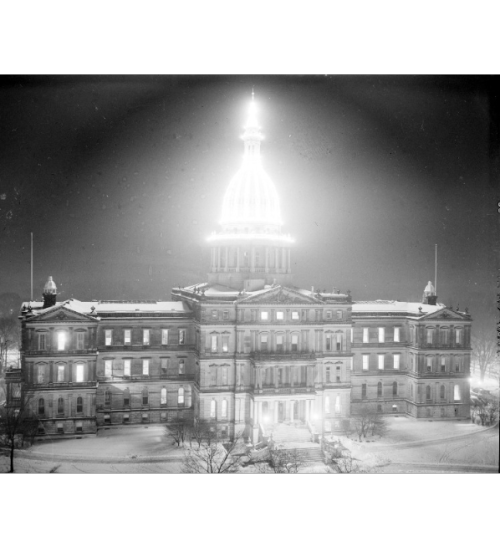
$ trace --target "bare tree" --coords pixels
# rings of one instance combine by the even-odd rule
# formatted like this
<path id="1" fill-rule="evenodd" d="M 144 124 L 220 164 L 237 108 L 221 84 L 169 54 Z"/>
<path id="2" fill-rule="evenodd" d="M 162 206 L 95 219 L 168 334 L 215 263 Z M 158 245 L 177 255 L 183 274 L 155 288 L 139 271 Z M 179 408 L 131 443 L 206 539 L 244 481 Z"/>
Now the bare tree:
<path id="1" fill-rule="evenodd" d="M 355 415 L 352 418 L 353 425 L 360 442 L 362 439 L 362 437 L 366 438 L 367 434 L 370 430 L 373 415 L 374 411 L 370 406 L 364 405 L 359 409 L 359 412 Z"/>
<path id="2" fill-rule="evenodd" d="M 271 446 L 269 449 L 269 455 L 268 464 L 272 471 L 277 474 L 297 474 L 303 465 L 303 461 L 297 449 L 287 449 L 282 446 Z"/>
<path id="3" fill-rule="evenodd" d="M 182 468 L 183 473 L 209 474 L 216 473 L 232 473 L 237 472 L 243 462 L 246 458 L 246 449 L 241 437 L 237 437 L 232 441 L 225 444 L 211 436 L 207 439 L 203 440 L 199 447 L 186 450 Z"/>
<path id="4" fill-rule="evenodd" d="M 20 329 L 19 322 L 16 317 L 0 317 L 0 375 L 6 370 L 8 366 L 18 366 L 20 341 Z"/>
<path id="5" fill-rule="evenodd" d="M 14 458 L 15 450 L 33 442 L 39 426 L 39 421 L 36 415 L 32 411 L 30 406 L 31 398 L 23 391 L 21 391 L 20 400 L 14 404 L 10 397 L 4 406 L 0 407 L 0 444 L 9 449 L 10 455 L 10 472 L 14 473 Z"/>
<path id="6" fill-rule="evenodd" d="M 333 459 L 331 463 L 331 468 L 337 473 L 343 474 L 358 473 L 360 472 L 360 468 L 358 464 L 349 452 L 341 457 Z"/>
<path id="7" fill-rule="evenodd" d="M 370 421 L 369 425 L 369 429 L 372 436 L 377 435 L 384 436 L 387 432 L 387 423 L 385 417 L 381 414 L 377 412 L 372 412 Z"/>
<path id="8" fill-rule="evenodd" d="M 486 331 L 480 331 L 471 337 L 472 355 L 471 355 L 473 364 L 479 368 L 481 381 L 483 381 L 486 373 L 490 367 L 494 366 L 496 362 L 497 352 L 497 343 L 493 335 L 489 335 Z"/>
<path id="9" fill-rule="evenodd" d="M 192 427 L 188 421 L 184 419 L 181 419 L 175 422 L 170 423 L 165 426 L 166 434 L 176 443 L 178 447 L 183 446 L 186 439 L 189 440 L 191 439 L 191 435 L 190 435 Z"/>

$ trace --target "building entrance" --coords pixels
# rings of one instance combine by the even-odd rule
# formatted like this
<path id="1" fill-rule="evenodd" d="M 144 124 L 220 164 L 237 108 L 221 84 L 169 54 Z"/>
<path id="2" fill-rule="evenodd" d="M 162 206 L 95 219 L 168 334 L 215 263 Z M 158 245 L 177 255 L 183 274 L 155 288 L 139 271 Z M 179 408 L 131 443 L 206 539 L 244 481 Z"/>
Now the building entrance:
<path id="1" fill-rule="evenodd" d="M 278 422 L 281 423 L 285 420 L 285 403 L 282 401 L 281 400 L 278 404 Z"/>

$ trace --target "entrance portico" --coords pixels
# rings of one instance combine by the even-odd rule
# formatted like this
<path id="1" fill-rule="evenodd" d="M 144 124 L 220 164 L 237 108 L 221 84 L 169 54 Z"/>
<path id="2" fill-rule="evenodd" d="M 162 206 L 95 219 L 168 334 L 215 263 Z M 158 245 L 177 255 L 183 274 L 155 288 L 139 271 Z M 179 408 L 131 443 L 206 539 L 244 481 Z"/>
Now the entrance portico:
<path id="1" fill-rule="evenodd" d="M 296 394 L 295 396 L 282 397 L 278 396 L 272 397 L 255 397 L 255 417 L 256 423 L 264 424 L 268 426 L 274 424 L 286 422 L 298 422 L 306 424 L 310 421 L 313 414 L 314 404 L 314 399 L 309 395 Z"/>

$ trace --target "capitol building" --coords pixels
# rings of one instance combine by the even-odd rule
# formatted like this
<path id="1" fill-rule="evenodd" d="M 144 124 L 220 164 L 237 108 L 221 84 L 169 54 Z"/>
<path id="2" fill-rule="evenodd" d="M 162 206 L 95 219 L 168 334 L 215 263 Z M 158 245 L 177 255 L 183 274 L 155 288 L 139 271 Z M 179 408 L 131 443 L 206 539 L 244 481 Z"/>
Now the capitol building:
<path id="1" fill-rule="evenodd" d="M 19 399 L 19 389 L 25 390 L 40 420 L 39 435 L 50 436 L 95 434 L 98 428 L 186 420 L 208 422 L 224 436 L 242 434 L 253 444 L 271 434 L 280 440 L 342 431 L 351 417 L 367 407 L 382 414 L 403 415 L 422 420 L 468 420 L 470 415 L 469 373 L 470 369 L 471 318 L 467 311 L 452 310 L 439 302 L 432 282 L 422 279 L 423 297 L 418 303 L 389 300 L 355 301 L 355 294 L 336 288 L 294 287 L 291 255 L 294 249 L 293 226 L 283 227 L 279 196 L 270 176 L 265 172 L 260 152 L 263 137 L 253 96 L 243 134 L 244 158 L 240 169 L 229 182 L 222 203 L 218 229 L 206 239 L 210 250 L 207 277 L 194 285 L 172 289 L 171 301 L 57 301 L 57 280 L 47 279 L 42 301 L 24 302 L 21 314 L 22 332 L 21 371 L 8 373 L 9 400 Z"/>

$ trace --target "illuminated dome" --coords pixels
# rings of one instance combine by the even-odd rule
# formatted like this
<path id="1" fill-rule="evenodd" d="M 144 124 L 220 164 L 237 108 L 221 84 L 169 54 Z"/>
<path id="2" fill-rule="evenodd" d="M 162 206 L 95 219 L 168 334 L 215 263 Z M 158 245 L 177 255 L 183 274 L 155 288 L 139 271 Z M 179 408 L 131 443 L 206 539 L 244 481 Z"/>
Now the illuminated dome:
<path id="1" fill-rule="evenodd" d="M 225 226 L 233 225 L 264 225 L 278 227 L 282 225 L 278 194 L 271 179 L 264 171 L 261 164 L 260 142 L 264 139 L 256 120 L 256 106 L 252 95 L 249 116 L 243 136 L 245 146 L 243 164 L 241 168 L 231 181 L 223 199 L 221 224 Z"/>
<path id="2" fill-rule="evenodd" d="M 57 294 L 57 288 L 55 283 L 53 280 L 52 276 L 49 276 L 47 281 L 44 286 L 43 293 L 44 294 Z"/>

